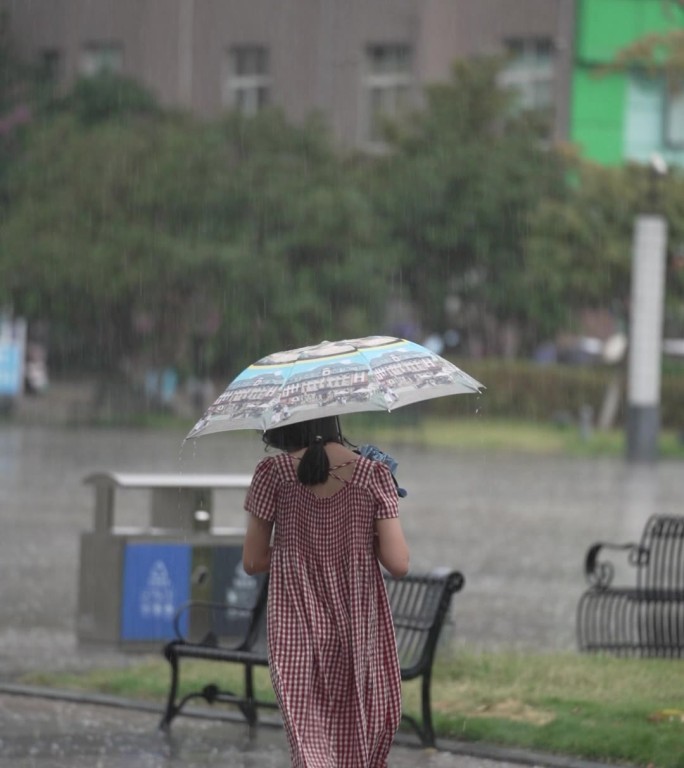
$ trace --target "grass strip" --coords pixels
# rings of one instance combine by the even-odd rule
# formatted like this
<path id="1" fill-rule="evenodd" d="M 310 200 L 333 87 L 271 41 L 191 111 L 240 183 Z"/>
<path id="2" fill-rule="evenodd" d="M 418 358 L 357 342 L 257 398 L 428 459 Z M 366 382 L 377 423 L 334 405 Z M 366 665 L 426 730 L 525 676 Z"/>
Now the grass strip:
<path id="1" fill-rule="evenodd" d="M 624 430 L 615 429 L 602 431 L 594 430 L 584 433 L 577 426 L 547 423 L 492 419 L 477 417 L 437 419 L 429 417 L 417 420 L 398 419 L 398 414 L 362 414 L 345 417 L 343 427 L 345 434 L 354 440 L 357 435 L 363 436 L 363 442 L 377 442 L 380 446 L 407 445 L 485 453 L 524 453 L 532 455 L 550 455 L 584 457 L 624 457 L 626 450 L 626 436 Z M 684 440 L 675 430 L 661 430 L 658 446 L 659 455 L 664 458 L 684 458 Z"/>
<path id="2" fill-rule="evenodd" d="M 679 660 L 653 659 L 621 659 L 605 656 L 587 656 L 575 654 L 487 653 L 459 650 L 446 658 L 442 651 L 433 675 L 433 713 L 438 736 L 539 750 L 593 760 L 647 766 L 651 768 L 684 768 L 684 663 Z M 25 676 L 21 682 L 153 701 L 164 704 L 169 681 L 168 665 L 156 656 L 121 669 L 102 669 L 79 673 L 35 673 Z M 197 690 L 212 681 L 227 689 L 242 691 L 242 668 L 238 665 L 195 661 L 183 664 L 181 691 Z M 420 709 L 420 692 L 418 680 L 403 685 L 405 711 L 416 715 Z M 256 669 L 256 685 L 259 698 L 274 700 L 267 669 Z"/>

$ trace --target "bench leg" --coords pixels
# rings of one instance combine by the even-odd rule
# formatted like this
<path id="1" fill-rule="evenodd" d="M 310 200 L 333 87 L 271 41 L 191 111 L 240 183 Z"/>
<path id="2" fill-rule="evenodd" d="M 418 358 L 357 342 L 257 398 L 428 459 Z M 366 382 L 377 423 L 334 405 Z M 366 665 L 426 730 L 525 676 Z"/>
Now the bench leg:
<path id="1" fill-rule="evenodd" d="M 255 702 L 253 674 L 253 668 L 251 664 L 245 664 L 244 671 L 244 701 L 239 705 L 248 724 L 252 728 L 257 724 L 257 710 Z"/>
<path id="2" fill-rule="evenodd" d="M 160 722 L 159 727 L 161 730 L 168 731 L 173 718 L 178 714 L 179 709 L 176 705 L 176 699 L 178 687 L 179 671 L 178 657 L 173 653 L 167 651 L 165 655 L 171 667 L 171 681 L 165 711 Z"/>
<path id="3" fill-rule="evenodd" d="M 435 736 L 432 722 L 431 703 L 431 664 L 423 676 L 421 689 L 422 723 L 421 740 L 424 746 L 429 747 L 434 747 L 435 743 Z"/>
<path id="4" fill-rule="evenodd" d="M 421 714 L 420 723 L 417 718 L 402 712 L 402 720 L 406 721 L 415 731 L 424 747 L 435 747 L 435 736 L 432 722 L 430 690 L 431 686 L 431 668 L 421 678 Z"/>

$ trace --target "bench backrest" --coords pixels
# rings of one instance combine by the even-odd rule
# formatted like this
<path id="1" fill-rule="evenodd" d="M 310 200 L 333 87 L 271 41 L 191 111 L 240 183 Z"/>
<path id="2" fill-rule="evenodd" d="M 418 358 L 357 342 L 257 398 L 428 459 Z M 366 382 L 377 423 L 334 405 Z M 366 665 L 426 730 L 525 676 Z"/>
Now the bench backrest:
<path id="1" fill-rule="evenodd" d="M 180 606 L 174 618 L 174 630 L 176 638 L 185 642 L 215 647 L 230 647 L 255 648 L 259 647 L 259 637 L 263 630 L 265 648 L 265 622 L 268 580 L 267 575 L 258 575 L 256 579 L 254 589 L 247 591 L 236 600 L 229 602 L 213 602 L 198 600 L 192 600 Z"/>
<path id="2" fill-rule="evenodd" d="M 422 575 L 410 575 L 398 580 L 386 575 L 385 581 L 394 624 L 399 658 L 403 679 L 410 679 L 423 673 L 431 665 L 440 631 L 449 609 L 452 595 L 463 586 L 464 580 L 460 572 L 448 571 L 447 572 Z"/>
<path id="3" fill-rule="evenodd" d="M 445 571 L 428 574 L 411 574 L 401 579 L 395 579 L 385 574 L 385 582 L 394 624 L 401 669 L 404 679 L 410 679 L 423 673 L 431 664 L 441 628 L 448 612 L 453 594 L 462 588 L 464 581 L 462 574 L 456 571 Z M 238 611 L 249 617 L 249 625 L 242 648 L 254 651 L 265 659 L 267 655 L 267 632 L 266 628 L 268 579 L 262 576 L 261 586 L 252 605 L 231 606 L 231 612 Z M 204 642 L 221 645 L 227 642 L 233 647 L 235 638 L 225 631 L 225 608 L 215 604 L 210 632 L 203 631 Z"/>
<path id="4" fill-rule="evenodd" d="M 646 522 L 640 545 L 640 550 L 635 556 L 637 571 L 637 587 L 641 589 L 654 590 L 664 589 L 669 590 L 684 590 L 684 517 L 655 515 Z"/>

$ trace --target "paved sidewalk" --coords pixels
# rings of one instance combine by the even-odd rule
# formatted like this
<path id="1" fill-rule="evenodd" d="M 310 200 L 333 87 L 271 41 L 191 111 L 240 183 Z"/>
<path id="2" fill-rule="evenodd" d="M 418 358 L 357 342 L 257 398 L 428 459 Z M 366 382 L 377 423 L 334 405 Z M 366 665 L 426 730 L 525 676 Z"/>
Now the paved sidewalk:
<path id="1" fill-rule="evenodd" d="M 182 717 L 177 719 L 169 735 L 158 730 L 159 712 L 61 700 L 40 696 L 8 695 L 0 692 L 0 768 L 173 768 L 209 768 L 217 765 L 232 768 L 290 768 L 285 735 L 281 728 L 261 726 L 252 733 L 246 725 L 223 720 Z M 390 755 L 389 768 L 520 768 L 538 765 L 553 768 L 603 768 L 598 764 L 544 755 L 537 761 L 534 754 L 521 751 L 510 752 L 480 745 L 445 744 L 446 749 L 428 749 L 396 743 Z"/>

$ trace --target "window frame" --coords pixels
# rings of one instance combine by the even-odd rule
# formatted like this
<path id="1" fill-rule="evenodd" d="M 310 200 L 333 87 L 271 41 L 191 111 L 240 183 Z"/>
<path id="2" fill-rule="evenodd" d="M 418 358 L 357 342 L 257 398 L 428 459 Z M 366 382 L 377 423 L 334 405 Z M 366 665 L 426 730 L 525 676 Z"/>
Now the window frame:
<path id="1" fill-rule="evenodd" d="M 362 117 L 361 136 L 363 143 L 372 147 L 379 147 L 383 145 L 383 140 L 378 131 L 380 114 L 384 114 L 391 119 L 401 119 L 402 110 L 410 106 L 415 89 L 416 79 L 414 68 L 414 51 L 409 42 L 394 42 L 368 43 L 364 50 L 364 67 L 362 89 L 363 106 L 361 112 Z M 382 71 L 373 68 L 373 52 L 384 50 L 397 54 L 396 58 L 397 62 L 405 61 L 405 65 Z M 381 94 L 381 102 L 384 96 L 389 96 L 392 102 L 390 110 L 381 110 L 374 108 L 374 94 Z M 405 105 L 400 104 L 405 99 Z"/>
<path id="2" fill-rule="evenodd" d="M 501 71 L 499 84 L 516 92 L 520 108 L 524 111 L 555 112 L 554 90 L 556 79 L 557 48 L 554 39 L 550 37 L 532 36 L 534 37 L 518 37 L 505 39 L 503 43 L 508 63 Z M 540 102 L 536 99 L 537 89 L 541 85 L 548 90 L 548 98 Z M 539 50 L 542 44 L 548 51 L 546 58 L 540 57 Z"/>
<path id="3" fill-rule="evenodd" d="M 54 87 L 60 85 L 63 79 L 64 73 L 64 55 L 63 51 L 55 47 L 46 47 L 39 50 L 39 69 L 41 77 L 44 78 L 46 83 Z"/>
<path id="4" fill-rule="evenodd" d="M 684 149 L 684 76 L 679 77 L 678 95 L 681 105 L 679 110 L 682 118 L 682 125 L 680 129 L 681 138 L 677 139 L 672 137 L 671 126 L 671 122 L 673 111 L 673 100 L 672 95 L 674 77 L 666 75 L 663 78 L 663 92 L 662 107 L 663 111 L 662 122 L 662 144 L 666 149 L 680 150 Z"/>
<path id="5" fill-rule="evenodd" d="M 243 43 L 229 46 L 226 50 L 225 62 L 226 60 L 223 90 L 223 105 L 233 109 L 248 117 L 252 117 L 265 108 L 271 103 L 272 78 L 271 73 L 271 52 L 268 46 L 263 44 Z M 257 58 L 262 58 L 263 71 L 243 73 L 238 73 L 240 54 L 258 53 Z M 249 101 L 242 102 L 245 95 Z"/>
<path id="6" fill-rule="evenodd" d="M 118 75 L 123 73 L 125 64 L 124 47 L 120 41 L 112 40 L 95 40 L 83 43 L 80 50 L 79 69 L 79 74 L 84 77 L 95 77 L 104 73 Z M 114 53 L 116 61 L 113 66 L 99 58 L 103 54 L 109 57 Z M 93 66 L 89 66 L 88 57 L 92 57 Z"/>

